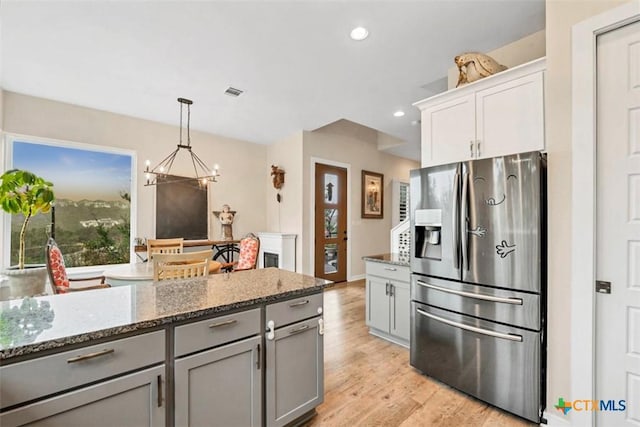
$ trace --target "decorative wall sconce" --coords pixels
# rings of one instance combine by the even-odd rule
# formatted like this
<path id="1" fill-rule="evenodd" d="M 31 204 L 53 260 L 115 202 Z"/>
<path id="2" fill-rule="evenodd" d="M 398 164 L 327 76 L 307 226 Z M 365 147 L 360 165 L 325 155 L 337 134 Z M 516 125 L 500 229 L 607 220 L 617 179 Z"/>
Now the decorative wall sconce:
<path id="1" fill-rule="evenodd" d="M 275 189 L 280 190 L 285 182 L 285 171 L 277 166 L 275 165 L 271 165 L 271 175 L 273 178 L 273 185 Z M 280 204 L 281 201 L 281 196 L 278 190 L 278 193 L 276 199 Z"/>

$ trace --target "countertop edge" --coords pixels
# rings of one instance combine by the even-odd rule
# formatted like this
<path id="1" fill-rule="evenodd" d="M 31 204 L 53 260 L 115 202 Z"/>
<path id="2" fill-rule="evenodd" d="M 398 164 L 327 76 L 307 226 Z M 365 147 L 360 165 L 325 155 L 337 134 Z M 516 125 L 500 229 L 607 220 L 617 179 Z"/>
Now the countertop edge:
<path id="1" fill-rule="evenodd" d="M 292 297 L 308 295 L 321 292 L 326 288 L 332 287 L 334 283 L 326 283 L 317 286 L 287 291 L 283 293 L 265 296 L 249 300 L 187 312 L 172 315 L 152 320 L 138 322 L 120 326 L 94 331 L 27 345 L 0 350 L 0 366 L 15 358 L 50 350 L 62 350 L 67 347 L 92 341 L 111 338 L 135 332 L 189 320 L 196 320 L 200 318 L 206 318 L 218 314 L 222 314 L 240 309 L 246 309 L 256 306 L 282 301 Z"/>
<path id="2" fill-rule="evenodd" d="M 380 263 L 401 266 L 406 267 L 410 267 L 409 261 L 400 261 L 389 259 L 387 259 L 393 256 L 398 254 L 391 254 L 388 253 L 384 254 L 363 256 L 361 260 Z"/>

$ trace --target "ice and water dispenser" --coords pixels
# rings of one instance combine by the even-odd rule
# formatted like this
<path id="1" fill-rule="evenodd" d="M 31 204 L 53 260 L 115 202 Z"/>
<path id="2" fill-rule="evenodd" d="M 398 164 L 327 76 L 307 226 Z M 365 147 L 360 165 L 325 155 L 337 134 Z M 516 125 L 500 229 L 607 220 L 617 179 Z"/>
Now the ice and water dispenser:
<path id="1" fill-rule="evenodd" d="M 415 226 L 414 235 L 416 240 L 415 249 L 416 253 L 414 254 L 416 258 L 425 258 L 441 260 L 442 256 L 441 234 L 442 228 L 441 209 L 419 209 L 415 211 L 414 222 Z"/>

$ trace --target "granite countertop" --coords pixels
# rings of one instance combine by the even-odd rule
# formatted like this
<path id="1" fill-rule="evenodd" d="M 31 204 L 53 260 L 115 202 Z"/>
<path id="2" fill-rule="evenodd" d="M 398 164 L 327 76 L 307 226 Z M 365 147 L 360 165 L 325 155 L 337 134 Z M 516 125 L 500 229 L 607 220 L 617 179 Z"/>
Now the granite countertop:
<path id="1" fill-rule="evenodd" d="M 219 274 L 195 280 L 170 281 L 117 287 L 59 295 L 41 296 L 0 302 L 0 361 L 41 351 L 89 341 L 184 320 L 207 316 L 321 291 L 333 282 L 274 268 L 266 268 L 233 273 L 229 275 Z"/>
<path id="2" fill-rule="evenodd" d="M 362 257 L 363 260 L 383 263 L 396 265 L 410 267 L 410 258 L 409 254 L 391 253 L 387 253 L 385 254 L 374 255 L 366 256 Z"/>

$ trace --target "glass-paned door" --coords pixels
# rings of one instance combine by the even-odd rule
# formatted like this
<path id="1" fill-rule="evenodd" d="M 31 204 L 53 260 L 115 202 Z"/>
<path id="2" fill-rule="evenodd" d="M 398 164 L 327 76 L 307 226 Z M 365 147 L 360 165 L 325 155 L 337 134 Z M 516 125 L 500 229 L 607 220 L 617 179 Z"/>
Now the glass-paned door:
<path id="1" fill-rule="evenodd" d="M 347 174 L 346 169 L 322 164 L 316 164 L 315 178 L 315 276 L 338 282 L 346 281 L 347 237 L 347 202 L 346 198 Z"/>

